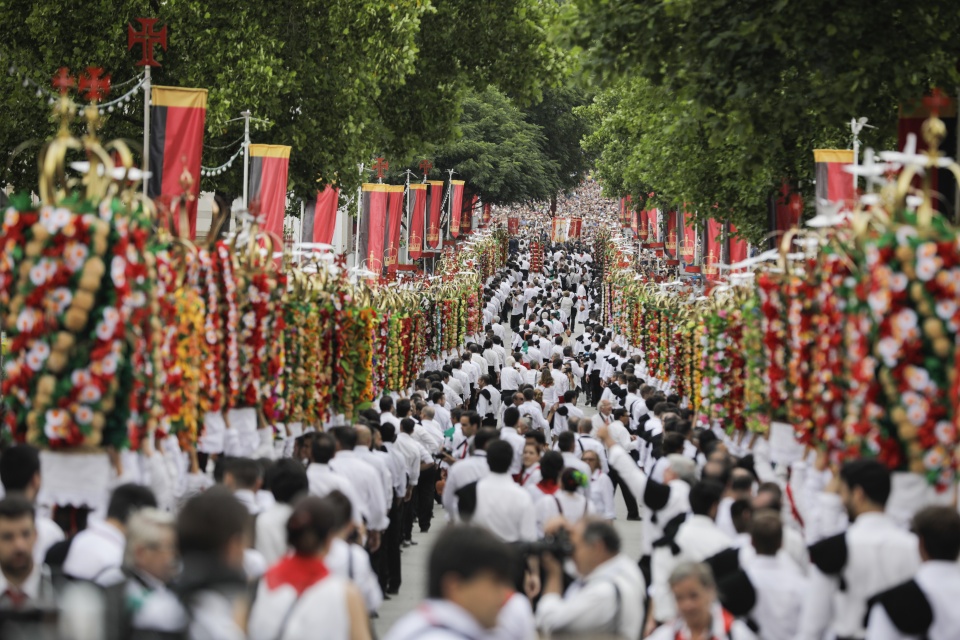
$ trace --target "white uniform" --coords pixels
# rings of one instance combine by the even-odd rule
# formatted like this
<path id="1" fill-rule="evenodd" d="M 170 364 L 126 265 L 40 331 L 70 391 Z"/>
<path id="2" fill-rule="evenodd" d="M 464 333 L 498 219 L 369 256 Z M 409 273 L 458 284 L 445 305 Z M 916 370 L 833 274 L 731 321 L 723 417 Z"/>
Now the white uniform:
<path id="1" fill-rule="evenodd" d="M 471 524 L 484 527 L 506 542 L 532 541 L 537 539 L 536 519 L 533 501 L 529 494 L 515 483 L 510 475 L 491 473 L 477 483 L 477 505 Z"/>

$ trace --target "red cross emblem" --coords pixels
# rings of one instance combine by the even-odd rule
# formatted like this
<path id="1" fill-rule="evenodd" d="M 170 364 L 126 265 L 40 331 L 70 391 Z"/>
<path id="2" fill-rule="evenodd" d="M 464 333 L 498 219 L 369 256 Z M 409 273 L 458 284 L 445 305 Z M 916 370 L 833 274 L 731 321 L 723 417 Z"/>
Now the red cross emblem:
<path id="1" fill-rule="evenodd" d="M 58 71 L 57 75 L 53 78 L 52 85 L 61 95 L 66 95 L 70 90 L 76 86 L 76 82 L 74 78 L 67 67 L 61 67 Z"/>
<path id="2" fill-rule="evenodd" d="M 383 157 L 377 157 L 375 163 L 372 168 L 376 172 L 378 179 L 382 179 L 385 173 L 389 168 L 389 163 L 385 161 Z"/>
<path id="3" fill-rule="evenodd" d="M 79 82 L 79 89 L 86 99 L 90 101 L 101 101 L 108 95 L 110 88 L 110 74 L 103 75 L 104 72 L 102 68 L 94 67 L 88 67 Z"/>
<path id="4" fill-rule="evenodd" d="M 923 103 L 929 111 L 932 117 L 939 117 L 940 111 L 951 104 L 951 100 L 938 88 L 934 88 L 930 96 L 923 97 Z"/>
<path id="5" fill-rule="evenodd" d="M 143 31 L 136 31 L 132 25 L 128 24 L 128 52 L 137 44 L 141 45 L 141 59 L 137 62 L 137 66 L 162 66 L 155 60 L 153 52 L 154 45 L 159 44 L 163 50 L 167 50 L 167 31 L 165 26 L 156 31 L 153 29 L 158 19 L 152 18 L 136 18 Z"/>
<path id="6" fill-rule="evenodd" d="M 421 170 L 425 176 L 429 174 L 430 171 L 433 167 L 432 163 L 428 160 L 424 159 L 418 165 Z"/>

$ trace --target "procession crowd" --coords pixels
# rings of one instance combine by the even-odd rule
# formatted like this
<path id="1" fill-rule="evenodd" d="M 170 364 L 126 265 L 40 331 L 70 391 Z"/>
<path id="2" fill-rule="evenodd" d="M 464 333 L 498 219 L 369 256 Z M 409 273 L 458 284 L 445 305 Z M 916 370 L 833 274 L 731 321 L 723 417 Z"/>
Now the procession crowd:
<path id="1" fill-rule="evenodd" d="M 404 587 L 404 555 L 432 527 L 444 527 L 428 556 L 426 598 L 389 630 L 386 640 L 527 640 L 542 635 L 668 640 L 956 638 L 960 623 L 960 518 L 955 507 L 925 507 L 907 522 L 885 513 L 892 475 L 876 460 L 856 460 L 835 469 L 814 454 L 792 462 L 773 461 L 770 446 L 762 438 L 751 446 L 696 423 L 689 400 L 674 394 L 671 382 L 648 376 L 643 357 L 601 323 L 600 270 L 586 244 L 547 245 L 540 263 L 521 240 L 503 270 L 485 282 L 484 329 L 459 351 L 429 362 L 411 390 L 381 397 L 354 422 L 289 433 L 253 457 L 187 454 L 168 442 L 146 443 L 139 455 L 140 478 L 114 486 L 107 508 L 92 512 L 43 504 L 39 452 L 23 444 L 0 454 L 0 616 L 3 638 L 369 639 L 379 607 Z M 616 525 L 621 500 L 628 520 L 642 523 L 641 547 L 627 548 Z M 588 215 L 598 194 L 588 190 L 579 196 Z"/>

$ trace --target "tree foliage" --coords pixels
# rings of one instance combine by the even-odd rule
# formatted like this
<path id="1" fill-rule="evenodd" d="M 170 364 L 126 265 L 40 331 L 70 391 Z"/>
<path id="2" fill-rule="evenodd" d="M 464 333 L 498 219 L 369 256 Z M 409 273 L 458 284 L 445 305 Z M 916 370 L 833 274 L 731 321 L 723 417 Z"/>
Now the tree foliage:
<path id="1" fill-rule="evenodd" d="M 704 176 L 690 174 L 689 183 L 664 185 L 663 190 L 696 193 L 717 167 L 717 199 L 730 198 L 729 206 L 744 211 L 759 225 L 764 213 L 758 205 L 786 179 L 809 195 L 813 144 L 841 143 L 850 135 L 846 125 L 852 117 L 866 116 L 880 128 L 873 133 L 873 142 L 888 142 L 895 131 L 898 103 L 918 96 L 933 85 L 957 86 L 960 44 L 954 36 L 960 26 L 960 5 L 947 0 L 908 4 L 893 0 L 835 2 L 828 0 L 577 0 L 567 5 L 560 39 L 575 47 L 587 77 L 612 88 L 607 105 L 616 104 L 622 118 L 640 117 L 632 128 L 664 144 L 656 153 L 673 154 L 678 146 L 684 159 L 691 152 L 703 153 Z M 668 108 L 660 112 L 652 102 L 642 111 L 617 99 L 626 91 L 655 92 Z M 622 179 L 610 176 L 617 164 L 607 161 L 608 190 Z M 637 139 L 619 139 L 629 153 L 638 154 Z M 694 131 L 699 144 L 688 146 Z M 650 153 L 654 150 L 645 142 L 638 143 Z M 658 162 L 649 156 L 637 162 Z M 656 169 L 650 169 L 647 176 L 660 175 Z"/>
<path id="2" fill-rule="evenodd" d="M 138 56 L 126 50 L 126 25 L 140 15 L 155 17 L 168 26 L 170 49 L 157 55 L 163 66 L 154 70 L 154 84 L 201 87 L 209 89 L 204 166 L 215 166 L 227 160 L 237 148 L 222 149 L 242 136 L 242 122 L 227 123 L 245 109 L 269 123 L 255 127 L 252 141 L 291 145 L 290 185 L 303 195 L 315 188 L 317 181 L 337 181 L 349 189 L 361 181 L 356 165 L 384 152 L 403 162 L 424 145 L 444 143 L 453 137 L 462 99 L 469 87 L 493 82 L 521 99 L 539 99 L 541 83 L 557 81 L 566 63 L 564 53 L 547 42 L 546 26 L 551 14 L 536 0 L 498 0 L 482 4 L 458 0 L 278 0 L 268 3 L 239 3 L 220 0 L 115 0 L 73 5 L 65 15 L 62 2 L 3 0 L 0 4 L 5 36 L 0 48 L 6 64 L 33 71 L 36 80 L 46 83 L 60 65 L 76 70 L 89 65 L 103 66 L 117 83 L 133 78 L 140 70 L 133 65 Z M 10 152 L 26 138 L 44 139 L 54 131 L 45 102 L 20 86 L 19 76 L 1 75 L 0 103 L 5 115 L 0 124 L 0 150 Z M 103 136 L 142 140 L 142 102 L 137 100 L 105 117 Z M 36 183 L 35 161 L 25 153 L 0 180 L 28 188 Z M 239 193 L 242 173 L 236 164 L 231 172 L 204 180 L 201 187 Z"/>

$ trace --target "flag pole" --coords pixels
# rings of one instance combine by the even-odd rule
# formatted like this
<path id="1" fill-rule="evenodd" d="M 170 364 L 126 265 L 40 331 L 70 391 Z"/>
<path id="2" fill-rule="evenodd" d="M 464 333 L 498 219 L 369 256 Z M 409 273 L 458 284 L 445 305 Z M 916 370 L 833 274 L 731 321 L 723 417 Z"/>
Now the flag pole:
<path id="1" fill-rule="evenodd" d="M 243 150 L 244 154 L 243 173 L 242 196 L 242 205 L 244 210 L 248 209 L 249 170 L 250 123 L 251 114 L 249 109 L 244 111 L 240 114 L 244 121 L 244 135 Z"/>
<path id="2" fill-rule="evenodd" d="M 364 163 L 360 163 L 358 166 L 361 179 L 361 184 L 358 188 L 358 194 L 357 198 L 358 202 L 357 208 L 358 212 L 355 239 L 355 253 L 356 255 L 355 266 L 359 271 L 360 265 L 359 242 L 362 218 L 362 177 L 364 170 Z"/>
<path id="3" fill-rule="evenodd" d="M 150 114 L 151 80 L 151 66 L 147 64 L 144 68 L 145 77 L 143 86 L 144 90 L 144 126 L 143 149 L 143 172 L 146 174 L 149 170 L 150 146 L 149 148 L 151 123 Z M 142 181 L 144 198 L 148 197 L 148 192 L 149 180 L 145 175 Z"/>
<path id="4" fill-rule="evenodd" d="M 412 173 L 410 169 L 405 170 L 406 178 L 405 190 L 406 202 L 406 209 L 405 213 L 406 225 L 406 240 L 404 248 L 405 258 L 404 256 L 403 264 L 410 264 L 409 251 L 410 234 L 412 221 L 412 214 L 410 204 L 410 199 L 411 195 L 410 186 L 411 182 L 410 177 Z"/>

